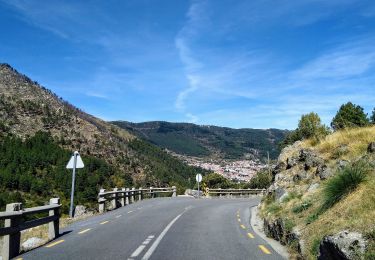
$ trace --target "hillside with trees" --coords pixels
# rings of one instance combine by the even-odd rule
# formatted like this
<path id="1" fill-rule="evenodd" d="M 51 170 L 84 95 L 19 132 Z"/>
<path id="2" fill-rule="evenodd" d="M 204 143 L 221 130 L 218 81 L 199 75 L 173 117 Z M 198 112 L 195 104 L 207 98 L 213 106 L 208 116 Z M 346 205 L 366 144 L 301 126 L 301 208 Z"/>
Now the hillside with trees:
<path id="1" fill-rule="evenodd" d="M 179 154 L 190 156 L 230 159 L 235 159 L 252 158 L 263 159 L 267 158 L 267 152 L 269 152 L 271 158 L 277 158 L 279 153 L 278 144 L 285 136 L 288 131 L 276 129 L 233 129 L 224 127 L 210 126 L 204 126 L 187 123 L 173 123 L 160 121 L 140 123 L 133 123 L 122 121 L 116 121 L 112 123 L 136 135 L 157 145 L 162 148 L 165 148 Z"/>
<path id="2" fill-rule="evenodd" d="M 196 173 L 206 173 L 202 169 L 191 167 L 176 159 L 157 147 L 138 138 L 125 130 L 101 120 L 84 112 L 58 97 L 53 93 L 6 64 L 0 64 L 0 199 L 0 208 L 9 202 L 24 200 L 26 206 L 39 204 L 53 196 L 59 196 L 63 201 L 67 199 L 70 189 L 71 172 L 64 168 L 73 151 L 78 150 L 82 157 L 86 167 L 77 173 L 77 202 L 89 206 L 97 200 L 96 195 L 101 187 L 105 188 L 137 186 L 163 186 L 176 185 L 180 193 L 188 184 L 188 179 L 194 177 Z"/>

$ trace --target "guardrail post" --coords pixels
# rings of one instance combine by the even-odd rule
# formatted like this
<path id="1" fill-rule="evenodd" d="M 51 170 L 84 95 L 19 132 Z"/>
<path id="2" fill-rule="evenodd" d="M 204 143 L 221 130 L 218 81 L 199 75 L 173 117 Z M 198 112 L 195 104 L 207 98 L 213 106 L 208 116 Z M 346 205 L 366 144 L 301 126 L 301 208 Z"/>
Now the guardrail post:
<path id="1" fill-rule="evenodd" d="M 135 188 L 134 186 L 131 190 L 130 203 L 134 203 L 135 199 Z"/>
<path id="2" fill-rule="evenodd" d="M 210 197 L 209 192 L 209 188 L 207 186 L 206 190 L 207 194 L 206 192 L 206 197 Z"/>
<path id="3" fill-rule="evenodd" d="M 116 209 L 117 207 L 117 201 L 118 193 L 117 195 L 118 188 L 116 187 L 117 188 L 113 188 L 113 191 L 117 193 L 112 194 L 112 209 Z"/>
<path id="4" fill-rule="evenodd" d="M 154 194 L 153 187 L 150 187 L 150 197 L 153 198 L 154 198 Z"/>
<path id="5" fill-rule="evenodd" d="M 48 237 L 50 240 L 54 239 L 59 236 L 59 219 L 60 217 L 59 208 L 54 208 L 56 209 L 49 210 L 49 216 L 57 216 L 56 220 L 53 221 L 49 223 Z M 59 205 L 60 203 L 60 198 L 51 198 L 49 204 L 52 205 Z"/>
<path id="6" fill-rule="evenodd" d="M 106 211 L 106 207 L 105 205 L 106 199 L 103 197 L 102 197 L 101 193 L 103 193 L 107 190 L 103 189 L 100 189 L 98 201 L 99 205 L 99 213 L 102 213 Z"/>
<path id="7" fill-rule="evenodd" d="M 172 186 L 173 194 L 172 192 L 172 197 L 176 197 L 177 195 L 176 186 Z"/>
<path id="8" fill-rule="evenodd" d="M 221 191 L 219 191 L 219 196 L 221 199 L 222 196 Z M 217 188 L 220 190 L 221 190 L 221 188 Z"/>
<path id="9" fill-rule="evenodd" d="M 125 194 L 126 189 L 124 188 L 121 189 L 122 193 L 120 194 L 122 194 L 120 200 L 121 207 L 125 206 L 125 200 L 126 192 Z"/>
<path id="10" fill-rule="evenodd" d="M 20 231 L 18 231 L 11 234 L 4 236 L 3 241 L 3 245 L 2 258 L 5 260 L 10 259 L 18 255 L 20 250 L 20 238 L 21 234 Z M 21 221 L 21 217 L 17 216 L 9 219 L 7 219 L 6 218 L 4 227 L 16 227 L 20 225 Z M 6 205 L 6 211 L 9 212 L 19 211 L 22 210 L 22 203 L 12 203 Z"/>
<path id="11" fill-rule="evenodd" d="M 138 200 L 141 201 L 143 199 L 142 188 L 143 187 L 139 187 L 138 191 L 139 190 L 138 196 Z"/>
<path id="12" fill-rule="evenodd" d="M 126 188 L 125 199 L 125 205 L 129 205 L 129 197 L 130 195 L 129 188 Z"/>

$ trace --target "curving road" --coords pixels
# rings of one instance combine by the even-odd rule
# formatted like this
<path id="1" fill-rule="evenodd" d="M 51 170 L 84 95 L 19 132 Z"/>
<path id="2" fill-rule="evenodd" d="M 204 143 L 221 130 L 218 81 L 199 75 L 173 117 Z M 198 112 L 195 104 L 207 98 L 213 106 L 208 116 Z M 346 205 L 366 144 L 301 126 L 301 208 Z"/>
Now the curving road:
<path id="1" fill-rule="evenodd" d="M 250 226 L 250 208 L 259 203 L 259 199 L 198 199 L 181 198 L 160 198 L 141 201 L 113 211 L 81 221 L 77 222 L 60 232 L 64 234 L 57 239 L 44 246 L 19 256 L 25 259 L 142 259 L 160 260 L 177 259 L 203 259 L 207 260 L 230 259 L 283 259 L 266 242 L 255 234 Z"/>

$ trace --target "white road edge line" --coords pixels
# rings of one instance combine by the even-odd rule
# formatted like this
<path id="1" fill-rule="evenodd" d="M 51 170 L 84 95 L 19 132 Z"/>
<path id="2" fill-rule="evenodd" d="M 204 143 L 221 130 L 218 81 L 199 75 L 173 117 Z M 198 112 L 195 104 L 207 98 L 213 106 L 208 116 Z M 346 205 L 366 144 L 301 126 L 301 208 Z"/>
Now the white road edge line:
<path id="1" fill-rule="evenodd" d="M 142 260 L 148 260 L 152 255 L 155 250 L 159 244 L 160 242 L 166 234 L 171 227 L 182 215 L 185 211 L 184 212 L 180 214 L 171 221 L 160 234 L 148 250 L 143 257 Z"/>

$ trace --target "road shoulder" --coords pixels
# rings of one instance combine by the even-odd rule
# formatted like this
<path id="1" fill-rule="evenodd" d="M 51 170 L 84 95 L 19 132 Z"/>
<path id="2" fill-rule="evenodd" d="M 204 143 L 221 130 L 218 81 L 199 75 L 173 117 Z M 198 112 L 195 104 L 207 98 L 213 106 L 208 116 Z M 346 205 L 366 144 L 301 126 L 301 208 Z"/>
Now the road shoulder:
<path id="1" fill-rule="evenodd" d="M 285 259 L 289 259 L 289 254 L 285 246 L 282 245 L 277 241 L 273 239 L 266 236 L 264 232 L 263 226 L 263 222 L 260 218 L 258 214 L 258 206 L 253 206 L 251 209 L 251 217 L 250 221 L 252 228 L 257 235 L 259 236 L 268 243 L 270 244 L 273 249 Z"/>

